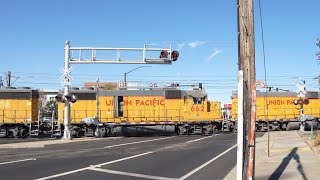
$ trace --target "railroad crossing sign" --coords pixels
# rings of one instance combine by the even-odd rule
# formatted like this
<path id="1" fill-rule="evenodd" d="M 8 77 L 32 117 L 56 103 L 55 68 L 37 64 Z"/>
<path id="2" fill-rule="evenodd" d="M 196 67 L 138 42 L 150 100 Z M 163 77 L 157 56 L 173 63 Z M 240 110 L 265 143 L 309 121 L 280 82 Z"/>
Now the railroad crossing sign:
<path id="1" fill-rule="evenodd" d="M 64 81 L 62 82 L 66 81 L 70 82 L 72 79 L 73 81 L 73 79 L 70 74 L 72 70 L 72 67 L 68 68 L 70 69 L 65 70 L 65 69 L 61 67 L 60 69 L 59 69 L 62 74 L 61 78 L 60 76 L 60 81 Z"/>
<path id="2" fill-rule="evenodd" d="M 296 96 L 300 97 L 304 97 L 306 93 L 305 82 L 306 81 L 301 81 L 296 84 L 296 85 L 298 89 L 296 92 L 298 95 Z"/>

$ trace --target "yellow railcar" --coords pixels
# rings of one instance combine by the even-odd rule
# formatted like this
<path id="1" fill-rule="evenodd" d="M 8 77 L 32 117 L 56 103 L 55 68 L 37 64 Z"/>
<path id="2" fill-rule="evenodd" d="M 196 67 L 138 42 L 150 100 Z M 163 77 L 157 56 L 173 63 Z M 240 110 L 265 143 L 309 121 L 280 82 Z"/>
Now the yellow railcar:
<path id="1" fill-rule="evenodd" d="M 299 105 L 301 104 L 295 105 L 293 100 L 298 100 L 299 98 L 295 92 L 276 92 L 278 91 L 267 92 L 267 97 L 265 92 L 257 91 L 256 102 L 256 124 L 257 130 L 266 129 L 267 128 L 267 121 L 269 121 L 269 128 L 272 129 L 283 129 L 281 130 L 290 129 L 295 129 L 299 128 L 300 122 L 299 118 L 301 113 L 314 116 L 315 118 L 319 118 L 320 106 L 320 101 L 319 97 L 318 92 L 307 92 L 305 97 L 301 99 L 308 99 L 310 103 Z M 237 95 L 235 92 L 232 96 L 232 113 L 233 121 L 236 121 L 238 110 L 238 100 Z"/>
<path id="2" fill-rule="evenodd" d="M 77 136 L 86 135 L 93 135 L 98 128 L 104 135 L 114 131 L 115 126 L 145 126 L 168 125 L 174 126 L 178 134 L 212 133 L 215 128 L 221 128 L 222 118 L 220 102 L 211 102 L 207 100 L 207 95 L 202 89 L 186 90 L 181 90 L 170 88 L 164 89 L 136 90 L 70 90 L 77 98 L 76 103 L 72 103 L 70 107 L 70 112 L 73 135 Z M 59 103 L 58 108 L 58 119 L 60 124 L 63 124 L 64 110 L 64 103 Z"/>
<path id="3" fill-rule="evenodd" d="M 0 89 L 0 137 L 12 136 L 17 137 L 26 137 L 29 131 L 29 126 L 32 122 L 37 121 L 38 117 L 38 102 L 39 94 L 37 90 L 33 90 L 29 88 L 20 88 L 16 89 Z"/>

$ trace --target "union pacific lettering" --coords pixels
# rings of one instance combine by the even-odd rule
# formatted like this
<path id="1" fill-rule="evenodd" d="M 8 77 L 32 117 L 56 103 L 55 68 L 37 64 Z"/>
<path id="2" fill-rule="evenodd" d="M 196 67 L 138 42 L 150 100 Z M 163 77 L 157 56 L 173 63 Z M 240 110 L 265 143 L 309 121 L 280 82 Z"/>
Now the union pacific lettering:
<path id="1" fill-rule="evenodd" d="M 136 106 L 164 106 L 165 104 L 164 100 L 158 100 L 152 99 L 150 100 L 135 100 L 135 102 L 134 102 Z M 124 106 L 131 105 L 132 105 L 132 100 L 125 100 L 124 102 L 123 100 Z M 106 105 L 109 106 L 113 106 L 113 100 L 106 100 Z"/>
<path id="2" fill-rule="evenodd" d="M 268 103 L 268 105 L 292 105 L 293 103 L 293 101 L 291 100 L 269 100 Z"/>

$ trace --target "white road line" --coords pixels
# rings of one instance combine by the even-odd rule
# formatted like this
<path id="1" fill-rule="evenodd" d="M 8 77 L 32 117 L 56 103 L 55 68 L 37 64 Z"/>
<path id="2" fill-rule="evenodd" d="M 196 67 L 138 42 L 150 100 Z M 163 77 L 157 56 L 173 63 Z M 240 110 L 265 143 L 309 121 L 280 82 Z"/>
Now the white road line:
<path id="1" fill-rule="evenodd" d="M 155 152 L 148 152 L 144 153 L 128 157 L 112 161 L 91 166 L 75 170 L 62 173 L 54 175 L 41 178 L 35 180 L 43 180 L 50 179 L 63 176 L 75 173 L 82 171 L 87 170 L 91 168 L 101 167 L 101 166 L 114 163 L 130 159 L 149 154 L 153 153 Z"/>
<path id="2" fill-rule="evenodd" d="M 180 179 L 174 178 L 165 177 L 155 176 L 141 174 L 133 173 L 118 171 L 110 170 L 99 168 L 91 168 L 88 170 L 92 170 L 102 172 L 113 174 L 122 175 L 126 176 L 137 177 L 149 179 L 160 180 L 178 180 Z"/>
<path id="3" fill-rule="evenodd" d="M 183 180 L 189 177 L 195 173 L 209 164 L 225 154 L 237 146 L 237 144 L 235 144 L 235 145 L 223 152 L 217 156 L 208 161 L 197 168 L 188 173 L 179 179 L 179 180 Z"/>
<path id="4" fill-rule="evenodd" d="M 173 135 L 172 137 L 168 137 L 156 139 L 147 140 L 143 141 L 140 141 L 128 143 L 120 144 L 116 145 L 106 146 L 103 148 L 110 148 L 115 147 L 128 145 L 135 144 L 143 143 L 153 141 L 163 140 L 166 139 L 173 138 Z"/>
<path id="5" fill-rule="evenodd" d="M 33 158 L 29 158 L 31 159 L 25 159 L 13 161 L 5 162 L 0 163 L 0 165 L 9 164 L 18 162 L 22 162 L 26 161 L 37 160 Z"/>
<path id="6" fill-rule="evenodd" d="M 212 135 L 210 136 L 209 136 L 197 139 L 188 141 L 186 142 L 187 144 L 190 143 L 198 141 L 209 138 L 214 136 L 216 135 Z"/>

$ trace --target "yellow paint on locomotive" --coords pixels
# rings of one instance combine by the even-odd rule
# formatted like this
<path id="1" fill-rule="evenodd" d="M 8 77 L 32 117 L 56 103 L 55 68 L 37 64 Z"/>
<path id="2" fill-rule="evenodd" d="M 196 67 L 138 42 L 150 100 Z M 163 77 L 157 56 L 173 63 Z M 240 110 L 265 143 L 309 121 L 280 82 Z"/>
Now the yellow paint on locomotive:
<path id="1" fill-rule="evenodd" d="M 26 124 L 31 122 L 32 121 L 36 121 L 38 118 L 38 100 L 37 98 L 34 98 L 30 99 L 23 100 L 13 99 L 0 99 L 0 121 L 1 123 L 12 124 Z"/>
<path id="2" fill-rule="evenodd" d="M 99 119 L 100 123 L 121 123 L 162 122 L 167 121 L 174 122 L 201 121 L 222 120 L 222 115 L 219 101 L 209 102 L 204 98 L 201 104 L 194 104 L 192 97 L 184 99 L 166 99 L 162 96 L 123 96 L 123 99 L 121 103 L 112 96 L 98 96 L 99 104 Z M 71 104 L 70 109 L 71 123 L 75 124 L 79 124 L 83 118 L 91 118 L 96 116 L 96 100 L 77 100 L 77 103 Z M 64 103 L 59 103 L 58 107 L 59 111 L 58 117 L 60 123 L 63 123 L 63 113 Z"/>
<path id="3" fill-rule="evenodd" d="M 268 112 L 266 109 L 266 98 L 264 97 L 257 97 L 256 102 L 256 118 L 259 119 L 266 119 L 270 120 L 277 119 L 291 119 L 298 118 L 300 115 L 300 105 L 296 105 L 292 102 L 299 97 L 294 96 L 282 97 L 275 97 L 269 96 L 271 97 L 267 97 L 268 105 Z M 320 100 L 318 99 L 309 99 L 310 103 L 307 105 L 303 105 L 304 114 L 307 114 L 312 115 L 316 117 L 320 117 Z M 232 117 L 237 120 L 238 104 L 238 99 L 233 97 L 232 102 Z"/>

